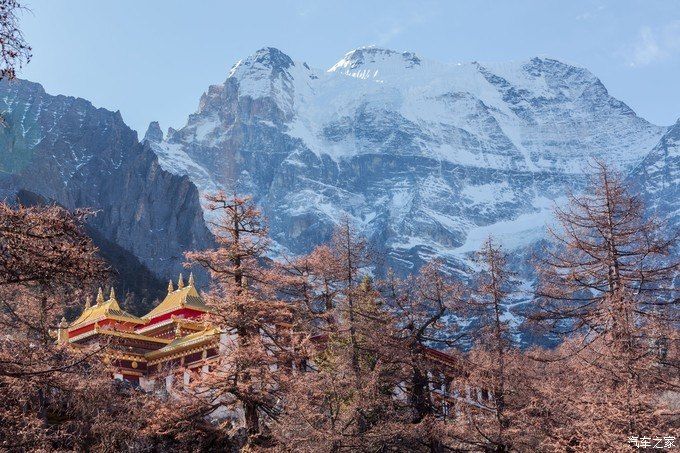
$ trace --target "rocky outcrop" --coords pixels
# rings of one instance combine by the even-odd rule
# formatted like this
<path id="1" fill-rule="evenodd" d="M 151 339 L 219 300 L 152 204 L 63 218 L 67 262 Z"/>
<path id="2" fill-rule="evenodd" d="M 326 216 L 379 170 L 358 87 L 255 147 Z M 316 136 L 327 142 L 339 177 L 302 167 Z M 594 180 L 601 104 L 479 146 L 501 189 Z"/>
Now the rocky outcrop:
<path id="1" fill-rule="evenodd" d="M 0 190 L 7 196 L 21 189 L 27 189 L 71 209 L 86 207 L 97 211 L 89 223 L 103 238 L 133 254 L 144 265 L 160 277 L 173 277 L 181 270 L 184 251 L 207 247 L 213 240 L 204 223 L 197 188 L 188 178 L 165 171 L 149 147 L 138 142 L 136 133 L 124 124 L 120 113 L 94 107 L 84 99 L 46 94 L 39 84 L 24 81 L 0 82 L 0 109 L 3 113 L 4 125 L 0 129 Z"/>
<path id="2" fill-rule="evenodd" d="M 680 120 L 678 120 L 668 131 L 637 167 L 632 171 L 630 177 L 637 190 L 646 200 L 646 204 L 651 212 L 659 218 L 667 220 L 670 224 L 676 228 L 680 227 Z"/>
<path id="3" fill-rule="evenodd" d="M 85 233 L 90 237 L 97 248 L 100 258 L 106 262 L 110 270 L 109 281 L 98 282 L 101 286 L 108 285 L 113 285 L 123 298 L 121 302 L 125 309 L 141 316 L 153 308 L 155 302 L 162 299 L 167 293 L 167 282 L 161 279 L 138 260 L 136 256 L 103 236 L 97 229 L 90 224 L 85 224 Z M 54 204 L 55 201 L 26 190 L 20 188 L 15 196 L 7 200 L 11 204 L 20 204 L 24 206 L 42 206 Z M 69 314 L 75 316 L 80 315 L 79 308 L 74 308 Z"/>

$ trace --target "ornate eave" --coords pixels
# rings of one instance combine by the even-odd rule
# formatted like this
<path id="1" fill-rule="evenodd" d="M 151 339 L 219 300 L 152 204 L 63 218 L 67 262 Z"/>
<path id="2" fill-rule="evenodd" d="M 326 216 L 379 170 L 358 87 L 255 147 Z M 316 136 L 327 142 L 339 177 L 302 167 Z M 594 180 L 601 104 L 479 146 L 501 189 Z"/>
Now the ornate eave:
<path id="1" fill-rule="evenodd" d="M 133 353 L 114 350 L 106 351 L 105 355 L 113 359 L 118 360 L 122 360 L 135 361 L 141 363 L 146 363 L 147 360 L 144 354 L 139 354 Z"/>
<path id="2" fill-rule="evenodd" d="M 95 335 L 102 335 L 122 338 L 135 340 L 144 341 L 166 345 L 172 342 L 172 340 L 140 334 L 135 332 L 130 332 L 117 330 L 107 327 L 96 327 L 91 330 L 75 336 L 69 339 L 69 342 L 74 343 Z"/>
<path id="3" fill-rule="evenodd" d="M 180 337 L 174 340 L 166 346 L 158 350 L 150 352 L 146 354 L 147 360 L 152 364 L 172 359 L 168 357 L 177 353 L 181 356 L 191 353 L 186 350 L 194 347 L 216 344 L 219 339 L 219 329 L 213 328 Z"/>
<path id="4" fill-rule="evenodd" d="M 207 323 L 192 320 L 175 316 L 171 316 L 170 318 L 158 322 L 152 323 L 136 329 L 136 333 L 142 333 L 147 335 L 151 332 L 153 332 L 167 326 L 177 325 L 188 330 L 199 331 L 203 330 Z"/>
<path id="5" fill-rule="evenodd" d="M 154 343 L 169 344 L 173 340 L 143 335 L 138 333 L 132 332 L 119 331 L 111 329 L 103 328 L 97 328 L 95 333 L 123 338 L 150 342 Z"/>
<path id="6" fill-rule="evenodd" d="M 183 350 L 175 353 L 151 360 L 152 359 L 148 359 L 147 364 L 150 366 L 157 365 L 161 363 L 180 358 L 185 357 L 194 353 L 204 351 L 216 346 L 216 342 L 208 342 L 194 348 L 188 349 Z"/>

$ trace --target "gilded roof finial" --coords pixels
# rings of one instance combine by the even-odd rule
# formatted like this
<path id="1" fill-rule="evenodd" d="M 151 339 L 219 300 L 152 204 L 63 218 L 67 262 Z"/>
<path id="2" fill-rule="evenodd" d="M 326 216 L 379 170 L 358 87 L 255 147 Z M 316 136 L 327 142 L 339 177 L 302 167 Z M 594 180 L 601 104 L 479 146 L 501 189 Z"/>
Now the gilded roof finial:
<path id="1" fill-rule="evenodd" d="M 65 318 L 63 316 L 58 326 L 58 328 L 56 334 L 56 338 L 58 343 L 64 343 L 68 341 L 68 331 L 67 333 L 68 324 Z M 50 331 L 50 335 L 51 335 L 55 332 L 51 331 Z"/>
<path id="2" fill-rule="evenodd" d="M 114 287 L 112 286 L 111 288 L 109 300 L 116 300 L 116 296 Z"/>
<path id="3" fill-rule="evenodd" d="M 104 299 L 103 292 L 101 287 L 99 287 L 97 296 L 96 301 L 97 305 L 100 305 L 104 303 Z"/>
<path id="4" fill-rule="evenodd" d="M 172 293 L 174 290 L 173 284 L 172 280 L 169 280 L 168 286 L 167 291 L 168 289 L 168 293 Z"/>
<path id="5" fill-rule="evenodd" d="M 180 273 L 179 276 L 178 285 L 178 289 L 180 289 L 184 288 L 184 283 L 182 273 Z"/>
<path id="6" fill-rule="evenodd" d="M 191 272 L 189 278 L 188 285 L 191 286 L 195 286 L 194 275 L 193 277 L 193 272 Z"/>
<path id="7" fill-rule="evenodd" d="M 181 328 L 179 324 L 177 324 L 175 330 L 175 338 L 177 338 L 181 337 Z"/>
<path id="8" fill-rule="evenodd" d="M 86 298 L 85 307 L 85 309 L 89 309 L 91 306 L 92 297 L 88 295 Z"/>

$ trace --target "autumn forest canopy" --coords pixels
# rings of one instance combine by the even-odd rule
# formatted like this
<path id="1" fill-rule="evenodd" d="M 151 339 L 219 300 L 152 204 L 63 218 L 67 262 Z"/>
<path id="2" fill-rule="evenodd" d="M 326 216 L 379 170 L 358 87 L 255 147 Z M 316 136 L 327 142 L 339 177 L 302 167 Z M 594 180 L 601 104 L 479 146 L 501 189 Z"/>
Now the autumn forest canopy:
<path id="1" fill-rule="evenodd" d="M 219 213 L 216 248 L 187 253 L 187 263 L 208 269 L 212 282 L 204 297 L 213 310 L 205 318 L 230 338 L 207 373 L 197 373 L 189 382 L 170 391 L 148 392 L 112 378 L 109 366 L 102 359 L 107 343 L 77 349 L 53 337 L 64 315 L 106 277 L 107 269 L 82 227 L 88 212 L 70 213 L 57 206 L 35 207 L 0 205 L 0 319 L 4 332 L 0 346 L 0 436 L 3 448 L 11 450 L 119 450 L 144 451 L 168 448 L 180 451 L 246 448 L 279 451 L 596 451 L 625 446 L 629 436 L 673 433 L 678 421 L 678 350 L 675 236 L 651 217 L 615 171 L 597 163 L 588 189 L 555 213 L 559 223 L 551 232 L 552 240 L 534 259 L 538 280 L 526 319 L 540 334 L 560 336 L 560 346 L 519 348 L 514 324 L 504 316 L 506 306 L 520 290 L 506 251 L 491 237 L 476 254 L 477 269 L 466 283 L 446 273 L 436 260 L 404 279 L 390 273 L 378 279 L 369 272 L 376 258 L 347 218 L 338 226 L 331 240 L 305 256 L 269 261 L 267 227 L 251 199 L 217 194 L 210 197 L 211 208 Z"/>

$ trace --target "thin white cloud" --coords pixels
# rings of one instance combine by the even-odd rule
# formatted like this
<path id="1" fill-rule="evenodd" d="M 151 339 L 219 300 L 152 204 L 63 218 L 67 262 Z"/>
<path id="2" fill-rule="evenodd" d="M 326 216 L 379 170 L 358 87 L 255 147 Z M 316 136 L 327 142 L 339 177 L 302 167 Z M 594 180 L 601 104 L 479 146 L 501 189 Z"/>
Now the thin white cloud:
<path id="1" fill-rule="evenodd" d="M 409 24 L 400 23 L 396 23 L 386 30 L 382 31 L 378 33 L 377 45 L 382 46 L 388 45 L 393 39 L 403 33 Z"/>
<path id="2" fill-rule="evenodd" d="M 640 29 L 636 40 L 626 53 L 629 66 L 634 67 L 642 67 L 672 58 L 680 56 L 680 20 L 676 20 L 658 28 L 644 27 Z"/>
<path id="3" fill-rule="evenodd" d="M 595 19 L 599 16 L 601 12 L 605 10 L 605 5 L 599 5 L 591 10 L 585 11 L 575 16 L 575 19 L 579 21 L 587 21 Z"/>
<path id="4" fill-rule="evenodd" d="M 406 8 L 395 16 L 385 18 L 377 27 L 375 44 L 379 46 L 387 46 L 397 37 L 405 33 L 415 26 L 421 25 L 426 22 L 434 16 L 437 9 L 434 4 L 428 4 L 428 7 L 419 3 L 417 8 Z"/>

